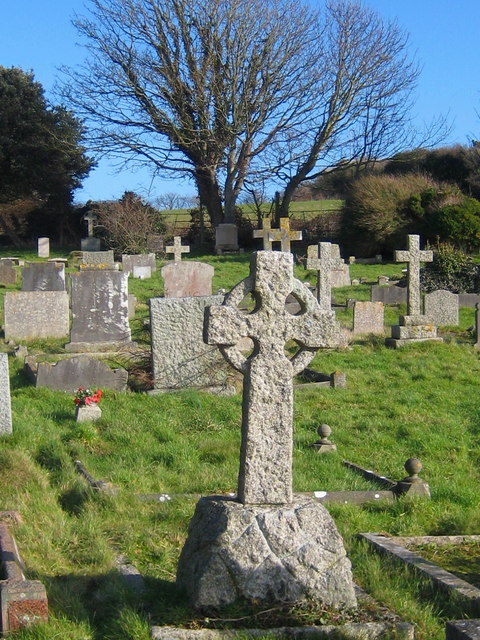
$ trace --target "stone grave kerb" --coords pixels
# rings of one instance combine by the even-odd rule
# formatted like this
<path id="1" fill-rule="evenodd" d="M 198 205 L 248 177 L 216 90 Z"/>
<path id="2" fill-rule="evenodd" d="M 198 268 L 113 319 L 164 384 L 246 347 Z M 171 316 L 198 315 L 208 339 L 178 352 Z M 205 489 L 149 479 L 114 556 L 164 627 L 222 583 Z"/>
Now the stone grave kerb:
<path id="1" fill-rule="evenodd" d="M 190 247 L 181 245 L 181 236 L 174 236 L 174 244 L 166 247 L 166 253 L 172 253 L 174 258 L 174 262 L 178 262 L 181 261 L 182 253 L 190 253 Z"/>
<path id="2" fill-rule="evenodd" d="M 331 309 L 331 271 L 333 267 L 333 262 L 331 254 L 331 243 L 327 242 L 319 242 L 318 245 L 310 245 L 307 249 L 307 261 L 306 266 L 307 270 L 317 270 L 317 285 L 316 289 L 317 299 L 321 308 L 327 311 Z"/>
<path id="3" fill-rule="evenodd" d="M 272 244 L 270 239 L 271 227 L 271 220 L 268 218 L 264 218 L 262 222 L 262 229 L 254 230 L 253 235 L 254 238 L 262 238 L 263 242 L 263 250 L 272 250 Z"/>
<path id="4" fill-rule="evenodd" d="M 415 234 L 410 234 L 407 236 L 408 250 L 395 251 L 395 262 L 407 262 L 407 316 L 422 316 L 421 309 L 420 266 L 421 262 L 433 262 L 433 252 L 429 250 L 420 250 L 420 236 Z"/>
<path id="5" fill-rule="evenodd" d="M 293 277 L 293 255 L 284 252 L 260 251 L 252 254 L 250 276 L 236 286 L 227 296 L 222 306 L 207 308 L 205 319 L 205 342 L 219 346 L 223 355 L 230 364 L 244 374 L 242 420 L 242 438 L 238 487 L 238 500 L 244 504 L 287 504 L 292 502 L 293 394 L 293 377 L 307 366 L 319 348 L 339 346 L 340 331 L 333 312 L 321 309 L 315 297 L 306 286 Z M 243 313 L 237 306 L 249 292 L 256 301 L 255 309 L 249 314 Z M 252 353 L 247 359 L 235 345 L 243 338 L 251 338 L 254 346 Z M 299 315 L 292 315 L 286 310 L 285 301 L 290 293 L 297 299 L 301 307 Z M 292 339 L 300 348 L 291 359 L 286 355 L 285 347 Z"/>
<path id="6" fill-rule="evenodd" d="M 281 242 L 281 252 L 291 252 L 291 241 L 297 241 L 302 239 L 302 232 L 290 230 L 290 219 L 286 217 L 280 219 L 280 228 L 270 230 L 268 237 L 269 242 Z"/>

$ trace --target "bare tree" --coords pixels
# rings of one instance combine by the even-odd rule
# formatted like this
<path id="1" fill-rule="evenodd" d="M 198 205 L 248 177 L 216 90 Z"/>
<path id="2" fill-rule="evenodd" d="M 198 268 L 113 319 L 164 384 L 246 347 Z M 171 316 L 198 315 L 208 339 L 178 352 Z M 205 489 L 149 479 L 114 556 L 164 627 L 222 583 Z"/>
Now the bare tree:
<path id="1" fill-rule="evenodd" d="M 194 179 L 202 205 L 206 208 L 214 225 L 234 218 L 234 206 L 253 158 L 262 153 L 279 132 L 302 126 L 312 105 L 307 99 L 315 79 L 307 72 L 318 47 L 316 15 L 305 3 L 292 3 L 288 0 L 128 0 L 90 0 L 90 18 L 76 18 L 75 24 L 86 40 L 90 55 L 81 69 L 64 69 L 68 79 L 61 91 L 62 98 L 87 122 L 94 148 L 106 154 L 120 154 L 127 160 L 152 164 L 157 174 L 189 175 Z"/>
<path id="2" fill-rule="evenodd" d="M 196 206 L 197 204 L 196 198 L 191 196 L 187 196 L 173 192 L 168 192 L 158 196 L 155 201 L 156 206 L 161 210 L 168 210 L 181 209 Z"/>
<path id="3" fill-rule="evenodd" d="M 442 116 L 420 132 L 412 127 L 412 98 L 420 70 L 408 53 L 408 38 L 395 21 L 385 21 L 377 14 L 356 0 L 327 0 L 319 28 L 321 35 L 321 52 L 312 65 L 312 72 L 316 77 L 315 92 L 316 108 L 306 126 L 287 131 L 287 137 L 278 136 L 270 148 L 269 172 L 273 170 L 283 186 L 282 199 L 277 213 L 279 217 L 288 216 L 288 208 L 296 189 L 305 181 L 315 179 L 324 172 L 337 168 L 353 166 L 358 170 L 375 161 L 389 156 L 401 149 L 436 143 L 448 132 Z M 261 173 L 265 167 L 259 167 Z"/>

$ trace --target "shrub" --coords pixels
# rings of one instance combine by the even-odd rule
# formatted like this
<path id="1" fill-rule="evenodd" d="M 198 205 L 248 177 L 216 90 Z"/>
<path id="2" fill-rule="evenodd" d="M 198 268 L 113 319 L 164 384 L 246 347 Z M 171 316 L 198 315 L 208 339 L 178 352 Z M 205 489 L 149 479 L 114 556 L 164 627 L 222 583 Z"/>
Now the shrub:
<path id="1" fill-rule="evenodd" d="M 464 197 L 462 203 L 454 205 L 448 205 L 432 211 L 429 216 L 431 233 L 438 236 L 441 241 L 448 241 L 458 247 L 470 251 L 477 249 L 480 245 L 480 202 L 474 198 Z"/>
<path id="2" fill-rule="evenodd" d="M 422 283 L 426 292 L 440 289 L 446 289 L 455 293 L 462 292 L 480 292 L 480 265 L 474 264 L 471 258 L 460 250 L 447 243 L 442 243 L 435 249 L 433 257 L 433 262 L 427 264 L 422 270 Z"/>

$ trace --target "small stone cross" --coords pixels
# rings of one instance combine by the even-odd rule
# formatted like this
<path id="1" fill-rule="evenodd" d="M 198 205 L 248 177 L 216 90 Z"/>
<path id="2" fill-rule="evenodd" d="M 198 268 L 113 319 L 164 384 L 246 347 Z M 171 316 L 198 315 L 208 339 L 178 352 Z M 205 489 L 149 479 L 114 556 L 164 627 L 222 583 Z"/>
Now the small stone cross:
<path id="1" fill-rule="evenodd" d="M 332 267 L 331 250 L 331 243 L 327 242 L 319 242 L 318 245 L 309 245 L 307 249 L 307 261 L 306 266 L 307 270 L 317 270 L 317 298 L 320 308 L 327 311 L 331 310 L 331 271 Z"/>
<path id="2" fill-rule="evenodd" d="M 271 250 L 272 246 L 271 241 L 269 237 L 271 232 L 271 220 L 268 218 L 264 218 L 262 222 L 262 229 L 254 230 L 253 235 L 254 238 L 263 238 L 263 250 Z"/>
<path id="3" fill-rule="evenodd" d="M 421 316 L 420 262 L 433 262 L 433 252 L 428 250 L 420 251 L 420 235 L 408 234 L 408 250 L 395 251 L 395 262 L 407 262 L 407 315 L 412 316 Z"/>
<path id="4" fill-rule="evenodd" d="M 268 235 L 268 242 L 281 242 L 281 252 L 290 252 L 291 241 L 302 240 L 302 231 L 294 231 L 290 230 L 290 218 L 280 218 L 280 229 L 271 229 Z"/>
<path id="5" fill-rule="evenodd" d="M 204 335 L 206 343 L 218 345 L 227 361 L 244 374 L 242 421 L 242 438 L 238 487 L 238 500 L 244 504 L 287 504 L 292 502 L 293 399 L 293 377 L 307 366 L 318 348 L 336 346 L 340 343 L 339 328 L 333 312 L 320 309 L 317 301 L 305 285 L 293 277 L 293 257 L 289 252 L 259 251 L 252 255 L 250 276 L 237 285 L 226 297 L 223 305 L 210 307 L 206 310 Z M 246 314 L 237 307 L 248 293 L 252 294 L 257 304 L 253 312 Z M 299 315 L 290 315 L 284 302 L 289 294 L 293 294 L 302 307 Z M 249 337 L 254 343 L 253 353 L 246 359 L 236 345 L 243 338 Z M 290 360 L 285 352 L 285 346 L 292 340 L 301 348 Z"/>
<path id="6" fill-rule="evenodd" d="M 190 253 L 190 247 L 181 245 L 181 236 L 174 236 L 174 244 L 166 247 L 166 253 L 173 253 L 174 257 L 174 262 L 181 261 L 181 253 Z"/>
<path id="7" fill-rule="evenodd" d="M 87 221 L 87 229 L 88 237 L 93 237 L 94 229 L 94 223 L 98 220 L 98 216 L 94 213 L 93 212 L 89 212 L 83 216 L 83 219 Z"/>

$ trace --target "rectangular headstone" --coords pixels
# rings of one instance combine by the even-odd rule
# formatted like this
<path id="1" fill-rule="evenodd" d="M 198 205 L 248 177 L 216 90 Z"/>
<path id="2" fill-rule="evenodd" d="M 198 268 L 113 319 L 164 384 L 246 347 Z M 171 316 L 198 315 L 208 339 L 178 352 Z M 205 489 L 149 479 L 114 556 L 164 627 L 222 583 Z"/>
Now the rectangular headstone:
<path id="1" fill-rule="evenodd" d="M 67 291 L 16 291 L 6 293 L 4 299 L 4 330 L 6 339 L 29 340 L 40 338 L 61 338 L 68 335 L 69 327 L 69 303 Z"/>
<path id="2" fill-rule="evenodd" d="M 80 260 L 81 263 L 87 265 L 101 265 L 105 268 L 113 268 L 115 263 L 114 258 L 114 254 L 112 250 L 106 251 L 83 251 Z"/>
<path id="3" fill-rule="evenodd" d="M 13 266 L 12 261 L 2 260 L 0 263 L 0 284 L 5 285 L 15 285 L 17 280 L 17 274 L 16 270 Z"/>
<path id="4" fill-rule="evenodd" d="M 99 252 L 101 249 L 101 242 L 100 238 L 98 238 L 91 236 L 93 237 L 81 238 L 81 250 L 87 252 Z"/>
<path id="5" fill-rule="evenodd" d="M 48 258 L 50 254 L 50 239 L 47 237 L 39 237 L 38 240 L 38 257 L 43 258 Z"/>
<path id="6" fill-rule="evenodd" d="M 150 267 L 152 273 L 156 271 L 156 262 L 155 253 L 150 253 L 148 254 L 126 254 L 122 255 L 122 260 L 123 270 L 128 272 L 133 273 L 135 267 Z"/>
<path id="7" fill-rule="evenodd" d="M 385 304 L 392 304 L 407 303 L 407 291 L 406 287 L 399 287 L 395 285 L 390 286 L 378 285 L 373 285 L 371 288 L 371 302 L 382 302 Z"/>
<path id="8" fill-rule="evenodd" d="M 476 304 L 480 302 L 480 295 L 475 293 L 458 293 L 459 303 L 459 307 L 468 307 L 475 308 Z"/>
<path id="9" fill-rule="evenodd" d="M 151 267 L 149 266 L 134 266 L 133 269 L 133 278 L 138 279 L 147 279 L 151 278 L 152 274 Z"/>
<path id="10" fill-rule="evenodd" d="M 180 298 L 150 298 L 152 359 L 155 389 L 166 391 L 187 388 L 203 388 L 224 386 L 230 371 L 217 347 L 205 344 L 203 334 L 205 308 L 214 305 L 222 305 L 223 295 Z"/>
<path id="11" fill-rule="evenodd" d="M 164 298 L 199 296 L 208 296 L 212 294 L 212 280 L 214 273 L 214 268 L 209 264 L 191 261 L 186 262 L 171 262 L 166 264 L 161 270 L 161 274 L 164 281 Z"/>
<path id="12" fill-rule="evenodd" d="M 431 322 L 437 326 L 457 326 L 459 323 L 459 312 L 458 295 L 447 290 L 438 290 L 433 292 L 425 294 L 424 301 L 424 314 Z"/>
<path id="13" fill-rule="evenodd" d="M 71 297 L 72 317 L 71 342 L 65 347 L 67 351 L 99 351 L 113 349 L 131 342 L 131 333 L 128 321 L 128 274 L 123 272 L 110 270 L 90 270 L 71 274 Z"/>
<path id="14" fill-rule="evenodd" d="M 165 249 L 165 243 L 163 235 L 152 234 L 147 237 L 147 250 L 154 253 L 163 253 Z"/>
<path id="15" fill-rule="evenodd" d="M 353 334 L 373 334 L 380 335 L 384 333 L 384 306 L 382 302 L 355 301 L 353 317 Z"/>
<path id="16" fill-rule="evenodd" d="M 0 434 L 8 434 L 12 433 L 11 403 L 8 360 L 8 355 L 5 353 L 0 353 Z"/>
<path id="17" fill-rule="evenodd" d="M 125 392 L 127 386 L 128 372 L 122 368 L 112 369 L 101 361 L 86 355 L 82 355 L 61 360 L 55 363 L 47 362 L 40 362 L 32 369 L 34 373 L 36 386 L 63 391 L 74 392 L 80 385 L 88 388 L 111 389 Z M 27 357 L 26 365 L 32 367 L 33 363 L 29 362 Z"/>
<path id="18" fill-rule="evenodd" d="M 52 262 L 44 263 L 28 263 L 22 270 L 22 291 L 65 291 L 66 287 L 65 280 L 65 268 L 63 264 L 59 264 Z"/>
<path id="19" fill-rule="evenodd" d="M 234 251 L 238 250 L 238 227 L 232 223 L 224 223 L 218 225 L 215 229 L 216 238 L 215 247 L 216 252 L 229 251 Z"/>

